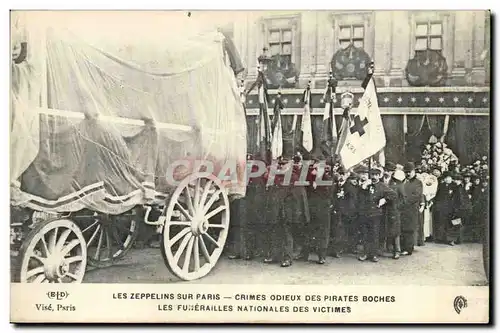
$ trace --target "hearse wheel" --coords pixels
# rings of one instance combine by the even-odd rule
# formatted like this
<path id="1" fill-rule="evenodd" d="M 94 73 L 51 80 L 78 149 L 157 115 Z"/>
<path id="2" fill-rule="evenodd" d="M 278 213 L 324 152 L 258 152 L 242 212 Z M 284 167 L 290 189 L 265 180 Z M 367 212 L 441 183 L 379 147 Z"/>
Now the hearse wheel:
<path id="1" fill-rule="evenodd" d="M 20 249 L 17 270 L 17 281 L 24 283 L 81 283 L 83 279 L 87 263 L 87 250 L 85 240 L 79 227 L 72 221 L 68 219 L 55 218 L 37 223 L 33 229 L 29 232 Z"/>
<path id="2" fill-rule="evenodd" d="M 119 215 L 111 215 L 95 213 L 90 220 L 91 222 L 81 223 L 82 232 L 86 240 L 87 244 L 88 261 L 91 266 L 100 268 L 109 267 L 117 261 L 123 258 L 132 247 L 138 235 L 139 230 L 138 225 L 138 217 L 135 213 L 135 209 L 129 212 Z M 90 221 L 88 218 L 84 220 Z"/>
<path id="3" fill-rule="evenodd" d="M 165 223 L 162 238 L 162 254 L 166 265 L 171 273 L 183 280 L 192 280 L 200 278 L 208 274 L 216 264 L 224 247 L 228 232 L 230 218 L 229 201 L 226 190 L 218 178 L 212 175 L 200 174 L 192 174 L 181 181 L 171 197 L 165 213 Z"/>

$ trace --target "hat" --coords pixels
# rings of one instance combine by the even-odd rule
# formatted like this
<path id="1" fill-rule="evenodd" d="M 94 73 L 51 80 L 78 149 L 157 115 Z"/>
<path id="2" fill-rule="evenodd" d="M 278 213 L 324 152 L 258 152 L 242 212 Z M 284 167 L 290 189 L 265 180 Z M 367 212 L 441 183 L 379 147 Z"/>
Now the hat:
<path id="1" fill-rule="evenodd" d="M 369 170 L 369 174 L 372 175 L 379 175 L 381 174 L 381 170 L 377 168 L 373 168 Z"/>
<path id="2" fill-rule="evenodd" d="M 337 170 L 338 173 L 341 174 L 346 174 L 347 172 L 347 170 L 342 166 L 340 166 Z"/>
<path id="3" fill-rule="evenodd" d="M 396 170 L 401 170 L 402 172 L 404 168 L 403 167 L 401 164 L 397 164 L 396 166 Z"/>
<path id="4" fill-rule="evenodd" d="M 360 166 L 357 168 L 356 168 L 355 172 L 359 174 L 362 173 L 369 173 L 369 171 L 368 167 L 362 165 Z"/>
<path id="5" fill-rule="evenodd" d="M 396 169 L 396 165 L 394 163 L 390 162 L 386 162 L 385 166 L 385 170 L 388 171 L 395 171 Z"/>
<path id="6" fill-rule="evenodd" d="M 410 162 L 409 162 L 405 164 L 404 167 L 403 171 L 405 172 L 409 172 L 415 170 L 415 166 L 414 163 Z"/>
<path id="7" fill-rule="evenodd" d="M 347 180 L 357 180 L 359 179 L 359 175 L 355 173 L 351 172 L 347 178 Z"/>
<path id="8" fill-rule="evenodd" d="M 462 173 L 463 177 L 470 177 L 468 178 L 472 177 L 472 173 L 470 171 L 466 170 L 463 174 Z"/>
<path id="9" fill-rule="evenodd" d="M 443 177 L 451 177 L 453 176 L 451 172 L 449 171 L 444 171 L 442 174 Z"/>
<path id="10" fill-rule="evenodd" d="M 456 172 L 452 174 L 452 177 L 456 180 L 463 180 L 463 176 L 459 173 L 456 173 Z"/>

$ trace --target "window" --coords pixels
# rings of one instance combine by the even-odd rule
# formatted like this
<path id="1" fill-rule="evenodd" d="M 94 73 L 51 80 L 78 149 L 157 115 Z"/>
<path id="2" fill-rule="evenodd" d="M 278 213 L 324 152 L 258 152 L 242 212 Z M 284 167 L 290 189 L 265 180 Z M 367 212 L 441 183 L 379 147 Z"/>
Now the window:
<path id="1" fill-rule="evenodd" d="M 344 49 L 348 47 L 349 45 L 353 44 L 357 48 L 364 48 L 365 29 L 363 25 L 341 25 L 339 28 L 339 39 L 340 47 Z"/>
<path id="2" fill-rule="evenodd" d="M 416 31 L 415 38 L 416 36 L 415 47 L 415 51 L 420 51 L 429 49 L 433 50 L 442 51 L 443 37 L 443 26 L 442 22 L 434 21 L 430 21 L 426 22 L 416 22 Z"/>
<path id="3" fill-rule="evenodd" d="M 278 56 L 278 67 L 287 69 L 292 62 L 292 52 L 293 48 L 292 42 L 293 38 L 292 29 L 285 28 L 285 29 L 269 29 L 268 40 L 271 57 Z"/>

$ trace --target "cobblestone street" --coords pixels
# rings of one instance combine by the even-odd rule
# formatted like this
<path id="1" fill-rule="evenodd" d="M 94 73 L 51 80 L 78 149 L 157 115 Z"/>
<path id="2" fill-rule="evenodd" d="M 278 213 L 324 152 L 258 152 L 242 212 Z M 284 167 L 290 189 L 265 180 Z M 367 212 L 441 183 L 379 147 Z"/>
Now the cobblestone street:
<path id="1" fill-rule="evenodd" d="M 216 284 L 312 284 L 347 285 L 461 285 L 466 286 L 487 285 L 482 260 L 482 246 L 478 244 L 465 244 L 452 247 L 440 244 L 426 243 L 425 247 L 418 247 L 412 256 L 399 259 L 383 258 L 377 263 L 357 261 L 354 256 L 346 256 L 340 259 L 329 257 L 327 263 L 323 266 L 315 264 L 315 256 L 311 254 L 309 262 L 294 262 L 290 268 L 282 268 L 277 264 L 263 264 L 259 258 L 251 261 L 237 260 L 230 260 L 225 257 L 221 257 L 212 272 L 202 279 L 183 283 Z M 89 283 L 167 283 L 180 282 L 177 278 L 170 274 L 163 261 L 160 249 L 132 249 L 123 260 L 111 267 L 89 270 L 86 274 L 84 282 Z"/>

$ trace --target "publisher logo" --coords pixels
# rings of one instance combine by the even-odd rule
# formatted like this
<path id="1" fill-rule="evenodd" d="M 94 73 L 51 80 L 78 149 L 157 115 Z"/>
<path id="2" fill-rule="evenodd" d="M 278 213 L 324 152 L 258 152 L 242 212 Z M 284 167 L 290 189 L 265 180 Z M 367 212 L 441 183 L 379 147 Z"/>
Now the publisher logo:
<path id="1" fill-rule="evenodd" d="M 459 314 L 460 314 L 463 309 L 466 308 L 467 308 L 467 301 L 464 296 L 457 296 L 454 301 L 454 308 L 458 315 Z"/>

